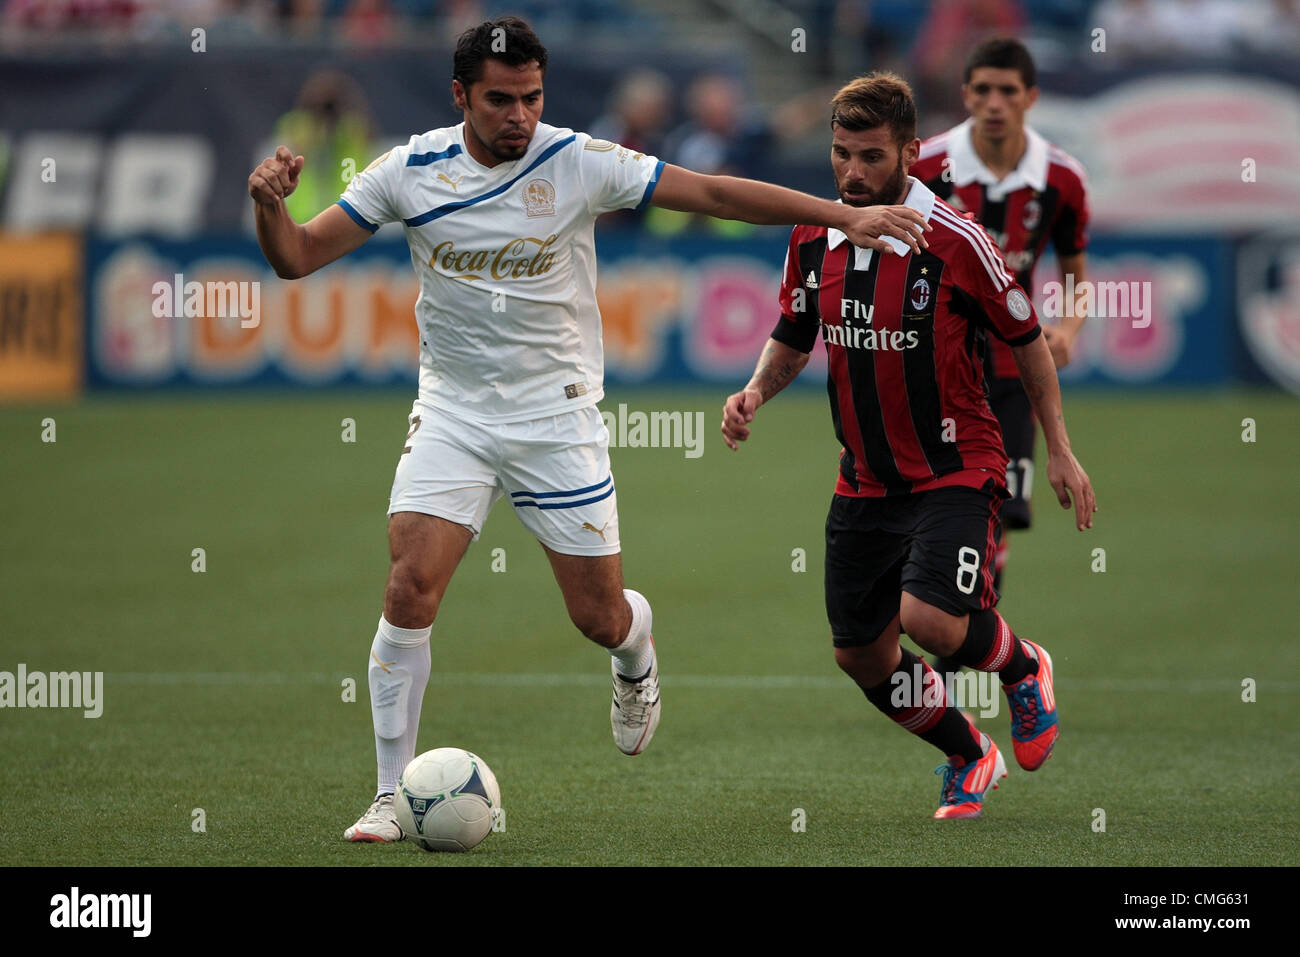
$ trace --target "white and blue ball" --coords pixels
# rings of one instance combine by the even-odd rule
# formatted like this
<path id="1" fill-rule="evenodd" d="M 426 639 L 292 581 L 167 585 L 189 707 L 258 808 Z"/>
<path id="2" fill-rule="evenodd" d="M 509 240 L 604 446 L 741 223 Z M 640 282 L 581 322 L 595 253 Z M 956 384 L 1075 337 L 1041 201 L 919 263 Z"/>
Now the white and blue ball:
<path id="1" fill-rule="evenodd" d="M 471 752 L 457 748 L 438 748 L 419 755 L 408 764 L 398 779 L 394 800 L 396 819 L 406 838 L 429 851 L 461 852 L 470 850 L 484 840 L 493 827 L 494 815 L 501 807 L 500 788 L 494 775 L 484 760 Z"/>

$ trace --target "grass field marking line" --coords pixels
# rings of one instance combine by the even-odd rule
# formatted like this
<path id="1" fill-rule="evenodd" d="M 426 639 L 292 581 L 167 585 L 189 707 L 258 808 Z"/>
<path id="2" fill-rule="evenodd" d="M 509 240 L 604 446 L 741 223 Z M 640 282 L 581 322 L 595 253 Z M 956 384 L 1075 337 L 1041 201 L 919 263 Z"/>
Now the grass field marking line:
<path id="1" fill-rule="evenodd" d="M 202 685 L 222 686 L 235 685 L 327 684 L 337 687 L 340 675 L 317 672 L 109 672 L 106 677 L 117 684 Z M 804 675 L 715 675 L 679 674 L 665 677 L 664 684 L 682 688 L 761 690 L 852 688 L 852 683 L 843 677 Z M 1175 693 L 1210 693 L 1237 692 L 1240 687 L 1231 679 L 1071 679 L 1057 679 L 1056 685 L 1075 692 L 1130 693 L 1136 692 Z M 445 686 L 537 686 L 550 687 L 605 686 L 609 679 L 598 674 L 568 673 L 532 673 L 434 672 L 430 678 L 430 683 Z M 1282 694 L 1300 694 L 1300 681 L 1269 681 L 1265 689 Z"/>

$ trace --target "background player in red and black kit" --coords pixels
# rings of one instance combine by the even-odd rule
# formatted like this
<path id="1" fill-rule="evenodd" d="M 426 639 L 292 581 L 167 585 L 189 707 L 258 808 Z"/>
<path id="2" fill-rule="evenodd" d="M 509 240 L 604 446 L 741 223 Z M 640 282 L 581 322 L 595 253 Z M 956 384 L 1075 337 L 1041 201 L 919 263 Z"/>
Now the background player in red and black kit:
<path id="1" fill-rule="evenodd" d="M 1076 289 L 1085 279 L 1088 212 L 1084 174 L 1080 163 L 1025 125 L 1025 115 L 1038 99 L 1035 62 L 1023 44 L 1012 38 L 994 38 L 979 45 L 969 56 L 964 72 L 963 101 L 971 117 L 959 126 L 922 142 L 919 159 L 908 172 L 956 208 L 969 212 L 990 232 L 1021 287 L 1031 289 L 1034 267 L 1050 241 L 1055 250 L 1062 278 L 1072 273 Z M 1007 481 L 1010 497 L 1001 510 L 1002 525 L 1006 530 L 1030 528 L 1035 430 L 1032 411 L 1008 345 L 990 336 L 985 364 L 990 405 L 1001 427 L 1008 457 Z M 1071 308 L 1058 325 L 1043 327 L 1056 367 L 1067 365 L 1084 313 Z M 999 535 L 994 584 L 1001 591 L 1001 575 L 1007 559 L 1007 539 Z M 942 673 L 959 670 L 954 662 L 936 658 L 934 665 Z"/>
<path id="2" fill-rule="evenodd" d="M 802 370 L 820 332 L 828 353 L 828 388 L 835 433 L 842 446 L 839 476 L 827 523 L 826 600 L 837 664 L 859 685 L 873 706 L 947 755 L 938 818 L 979 816 L 985 791 L 1007 772 L 997 745 L 952 706 L 936 673 L 898 643 L 901 629 L 923 648 L 978 670 L 998 673 L 1010 700 L 1014 750 L 1021 767 L 1034 771 L 1049 757 L 1058 733 L 1049 655 L 1038 645 L 1016 637 L 997 613 L 992 568 L 999 508 L 1007 495 L 1004 443 L 983 391 L 982 340 L 990 333 L 1008 343 L 1048 443 L 1047 476 L 1063 508 L 1075 507 L 1077 528 L 1090 527 L 1096 506 L 1089 480 L 1069 448 L 1053 361 L 1028 298 L 983 230 L 906 173 L 919 154 L 914 103 L 908 84 L 888 73 L 864 76 L 842 88 L 832 102 L 832 165 L 841 201 L 857 207 L 903 202 L 927 219 L 927 246 L 918 252 L 891 242 L 894 256 L 856 247 L 835 229 L 798 225 L 790 238 L 780 297 L 782 315 L 748 385 L 725 401 L 722 431 L 731 448 L 748 437 L 753 414 Z"/>

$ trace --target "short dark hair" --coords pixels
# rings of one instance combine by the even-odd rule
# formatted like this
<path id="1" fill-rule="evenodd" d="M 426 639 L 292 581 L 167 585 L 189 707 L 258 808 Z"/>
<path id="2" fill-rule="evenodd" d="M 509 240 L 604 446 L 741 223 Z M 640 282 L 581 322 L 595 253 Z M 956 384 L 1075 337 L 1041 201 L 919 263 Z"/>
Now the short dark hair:
<path id="1" fill-rule="evenodd" d="M 1037 84 L 1036 65 L 1029 51 L 1021 41 L 1008 37 L 995 37 L 982 42 L 970 53 L 965 68 L 963 82 L 969 83 L 974 70 L 980 68 L 1011 69 L 1018 70 L 1025 88 L 1034 88 Z"/>
<path id="2" fill-rule="evenodd" d="M 457 40 L 453 61 L 453 79 L 459 81 L 466 90 L 482 78 L 484 61 L 490 59 L 497 60 L 509 66 L 518 67 L 536 59 L 541 73 L 545 75 L 547 63 L 547 51 L 529 25 L 518 17 L 508 16 L 484 22 L 463 32 Z"/>
<path id="3" fill-rule="evenodd" d="M 831 100 L 831 126 L 838 125 L 850 131 L 861 131 L 887 124 L 896 142 L 901 146 L 916 138 L 917 114 L 913 93 L 908 83 L 895 73 L 878 71 L 858 77 L 840 89 Z"/>

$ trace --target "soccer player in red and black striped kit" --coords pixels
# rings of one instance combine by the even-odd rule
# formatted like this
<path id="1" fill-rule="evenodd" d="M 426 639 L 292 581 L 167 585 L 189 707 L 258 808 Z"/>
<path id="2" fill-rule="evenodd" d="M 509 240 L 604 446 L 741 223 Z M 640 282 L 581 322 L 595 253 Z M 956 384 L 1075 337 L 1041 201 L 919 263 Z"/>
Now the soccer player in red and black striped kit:
<path id="1" fill-rule="evenodd" d="M 1026 125 L 1025 117 L 1038 98 L 1036 66 L 1029 51 L 1015 38 L 991 38 L 973 49 L 964 70 L 963 100 L 970 117 L 965 122 L 922 143 L 919 158 L 908 172 L 957 209 L 967 211 L 991 233 L 1020 285 L 1029 290 L 1035 265 L 1050 242 L 1056 252 L 1062 280 L 1072 274 L 1076 290 L 1085 279 L 1088 212 L 1084 171 L 1079 162 Z M 1008 345 L 991 336 L 985 366 L 990 407 L 999 421 L 1009 459 L 1007 477 L 1010 498 L 1000 511 L 1003 529 L 1017 530 L 1030 528 L 1035 432 L 1033 413 Z M 1056 326 L 1044 326 L 1044 334 L 1057 368 L 1067 364 L 1085 312 L 1071 308 Z M 1000 535 L 995 565 L 994 585 L 1002 591 L 1002 572 L 1007 560 L 1007 538 Z M 958 663 L 940 658 L 932 663 L 941 674 L 960 670 Z"/>
<path id="2" fill-rule="evenodd" d="M 993 740 L 953 707 L 937 674 L 898 642 L 903 630 L 922 648 L 980 671 L 998 673 L 1009 699 L 1015 756 L 1023 768 L 1034 771 L 1049 757 L 1058 733 L 1050 658 L 1040 645 L 1017 637 L 997 613 L 993 569 L 999 508 L 1008 495 L 1003 440 L 983 388 L 983 340 L 989 333 L 1007 342 L 1048 441 L 1047 477 L 1063 508 L 1073 505 L 1078 529 L 1090 528 L 1096 505 L 1089 479 L 1069 448 L 1054 364 L 1031 304 L 984 230 L 907 173 L 919 154 L 915 107 L 909 85 L 893 74 L 875 73 L 849 83 L 832 99 L 832 165 L 841 201 L 856 207 L 904 203 L 927 219 L 926 246 L 919 252 L 891 241 L 894 256 L 856 247 L 836 229 L 798 225 L 791 234 L 780 295 L 781 315 L 748 385 L 725 402 L 722 431 L 730 447 L 748 438 L 755 411 L 794 379 L 806 364 L 819 332 L 828 352 L 828 389 L 835 434 L 842 446 L 838 479 L 828 518 L 825 593 L 837 664 L 857 683 L 873 706 L 947 755 L 937 818 L 979 817 L 985 792 L 1006 774 L 1005 763 Z"/>

